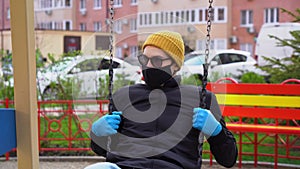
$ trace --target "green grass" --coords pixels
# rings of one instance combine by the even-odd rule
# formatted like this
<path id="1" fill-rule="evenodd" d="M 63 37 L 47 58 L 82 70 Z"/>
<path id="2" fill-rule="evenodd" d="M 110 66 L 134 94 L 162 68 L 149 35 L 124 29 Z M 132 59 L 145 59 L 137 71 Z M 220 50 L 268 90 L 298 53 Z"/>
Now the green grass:
<path id="1" fill-rule="evenodd" d="M 276 137 L 272 136 L 264 137 L 267 135 L 263 134 L 258 134 L 258 142 L 261 142 L 260 143 L 257 148 L 258 153 L 264 154 L 268 154 L 273 155 L 275 152 L 274 146 L 275 138 Z M 248 137 L 245 137 L 245 135 L 242 136 L 242 142 L 244 143 L 246 142 L 250 144 L 243 144 L 242 147 L 242 152 L 245 153 L 245 152 L 250 153 L 254 153 L 254 149 L 255 147 L 253 143 L 252 145 L 249 139 L 250 138 L 253 142 L 254 138 L 254 134 L 252 133 L 247 133 Z M 286 158 L 278 158 L 278 163 L 295 164 L 300 165 L 300 160 L 294 160 Z M 289 150 L 289 154 L 290 156 L 299 157 L 300 155 L 300 150 L 299 145 L 300 147 L 300 142 L 296 143 L 298 147 L 299 148 L 290 148 Z M 274 162 L 274 157 L 270 157 L 259 155 L 258 157 L 258 161 L 263 162 Z M 243 161 L 254 161 L 254 156 L 250 155 L 243 155 L 242 158 Z M 285 155 L 287 154 L 287 150 L 283 147 L 284 148 L 278 148 L 278 154 L 281 155 Z M 206 141 L 206 143 L 204 143 L 204 150 L 209 150 L 209 145 Z M 234 135 L 236 139 L 238 143 L 239 141 L 239 136 L 238 134 L 234 134 Z M 206 154 L 205 153 L 204 158 L 208 159 L 210 155 Z M 295 137 L 290 136 L 289 139 L 293 140 L 297 138 Z M 286 142 L 286 138 L 283 137 L 286 135 L 280 135 Z M 239 143 L 237 146 L 239 147 Z M 283 146 L 283 144 L 280 145 Z M 261 139 L 264 138 L 263 140 Z"/>
<path id="2" fill-rule="evenodd" d="M 40 133 L 42 137 L 61 139 L 67 136 L 68 138 L 70 134 L 74 139 L 79 138 L 89 138 L 89 132 L 81 131 L 79 128 L 80 125 L 84 130 L 88 130 L 89 124 L 86 120 L 93 119 L 93 121 L 98 118 L 93 115 L 85 115 L 79 116 L 75 119 L 74 117 L 69 120 L 69 116 L 65 115 L 61 116 L 55 117 L 54 116 L 50 117 L 48 116 L 49 120 L 45 120 L 45 118 L 41 117 L 41 122 Z M 68 147 L 70 143 L 74 147 L 89 147 L 90 142 L 86 140 L 84 141 L 77 140 L 68 142 L 65 138 L 63 140 L 41 141 L 41 147 Z M 261 143 L 258 147 L 258 153 L 274 154 L 274 135 L 268 136 L 264 134 L 258 134 L 257 137 Z M 249 144 L 242 144 L 242 152 L 254 153 L 254 145 L 249 141 L 254 139 L 254 133 L 247 133 L 247 138 L 243 133 L 242 140 L 243 143 L 247 142 Z M 290 156 L 300 156 L 300 144 L 299 139 L 297 143 L 297 140 L 294 145 L 298 146 L 298 148 L 289 148 L 289 152 Z M 296 164 L 300 165 L 300 160 L 295 160 L 284 158 L 278 158 L 278 162 L 281 163 Z M 265 162 L 274 162 L 274 158 L 265 156 L 258 156 L 258 161 Z M 242 160 L 245 161 L 253 161 L 254 157 L 251 155 L 243 155 Z M 287 155 L 286 148 L 278 148 L 279 155 Z M 209 150 L 209 144 L 205 141 L 203 148 L 205 150 Z M 203 159 L 209 159 L 209 154 L 203 154 Z M 48 127 L 49 126 L 54 130 L 59 130 L 54 132 L 49 132 Z M 72 131 L 73 132 L 69 133 L 68 125 L 70 122 Z M 287 140 L 286 135 L 280 135 L 282 138 L 282 140 Z M 289 136 L 289 140 L 291 141 L 296 139 L 296 137 Z M 239 141 L 239 134 L 234 134 L 237 141 Z M 55 121 L 60 119 L 60 125 Z M 63 152 L 59 152 L 66 154 L 73 152 Z M 84 153 L 91 154 L 91 152 L 86 152 Z M 81 122 L 77 121 L 80 120 Z"/>

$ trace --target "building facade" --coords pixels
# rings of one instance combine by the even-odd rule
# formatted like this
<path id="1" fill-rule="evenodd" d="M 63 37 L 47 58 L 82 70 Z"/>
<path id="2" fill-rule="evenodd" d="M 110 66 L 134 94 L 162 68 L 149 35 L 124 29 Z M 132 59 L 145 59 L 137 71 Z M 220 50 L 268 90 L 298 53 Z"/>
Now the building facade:
<path id="1" fill-rule="evenodd" d="M 138 30 L 140 35 L 138 40 L 141 42 L 145 40 L 147 33 L 155 31 L 164 29 L 176 31 L 181 33 L 186 44 L 188 49 L 197 50 L 204 50 L 206 46 L 207 24 L 207 9 L 209 5 L 208 1 L 198 0 L 178 1 L 177 0 L 175 4 L 173 0 L 140 0 L 138 8 Z M 230 5 L 228 0 L 222 1 L 215 1 L 213 5 L 212 18 L 213 23 L 212 28 L 210 33 L 211 37 L 211 49 L 224 49 L 228 48 L 227 41 L 230 31 L 227 26 L 231 24 L 231 15 L 229 15 L 231 10 Z"/>
<path id="2" fill-rule="evenodd" d="M 114 41 L 114 48 L 115 56 L 119 58 L 124 58 L 130 56 L 135 56 L 140 52 L 139 48 L 148 35 L 153 32 L 163 29 L 177 31 L 181 33 L 187 47 L 187 53 L 191 50 L 204 50 L 206 47 L 207 25 L 207 9 L 209 5 L 208 0 L 183 0 L 179 1 L 169 0 L 114 0 L 114 17 L 113 21 Z M 211 39 L 210 49 L 226 49 L 231 48 L 244 50 L 253 53 L 255 45 L 255 40 L 262 24 L 269 23 L 286 22 L 293 21 L 290 16 L 281 12 L 281 8 L 294 12 L 300 5 L 300 0 L 228 0 L 218 1 L 214 0 L 211 33 L 210 31 Z M 35 26 L 37 30 L 52 30 L 75 31 L 74 37 L 68 33 L 71 39 L 76 39 L 79 34 L 76 32 L 103 33 L 110 33 L 110 11 L 109 6 L 110 0 L 34 0 L 35 14 Z M 0 4 L 0 8 L 2 9 L 0 26 L 1 30 L 1 48 L 7 50 L 11 45 L 9 40 L 4 40 L 7 35 L 7 30 L 10 30 L 10 13 L 9 0 L 3 0 Z M 96 47 L 95 51 L 100 50 L 107 50 L 107 37 L 97 36 L 95 40 Z M 87 44 L 80 43 L 81 49 L 88 48 Z M 36 44 L 41 42 L 38 38 Z M 45 51 L 45 53 L 51 53 L 51 51 Z M 36 46 L 42 46 L 40 43 Z"/>
<path id="3" fill-rule="evenodd" d="M 76 4 L 71 0 L 34 0 L 35 20 L 35 27 L 36 29 L 49 30 L 74 30 L 74 29 L 76 22 L 76 18 L 74 14 L 75 8 L 76 8 Z"/>
<path id="4" fill-rule="evenodd" d="M 255 49 L 256 37 L 257 37 L 261 27 L 264 24 L 275 24 L 281 22 L 290 22 L 294 19 L 289 15 L 282 12 L 281 8 L 285 9 L 294 13 L 295 13 L 296 9 L 300 7 L 300 0 L 232 0 L 232 8 L 234 11 L 232 14 L 232 24 L 229 28 L 231 31 L 231 35 L 229 38 L 229 43 L 231 48 L 239 49 L 251 52 L 253 54 Z"/>

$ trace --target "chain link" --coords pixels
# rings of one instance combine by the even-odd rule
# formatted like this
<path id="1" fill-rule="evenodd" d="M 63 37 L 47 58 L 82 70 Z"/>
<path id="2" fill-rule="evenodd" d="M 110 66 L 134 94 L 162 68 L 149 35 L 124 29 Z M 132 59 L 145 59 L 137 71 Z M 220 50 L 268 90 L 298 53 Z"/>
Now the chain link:
<path id="1" fill-rule="evenodd" d="M 109 10 L 110 16 L 109 21 L 110 39 L 110 44 L 109 49 L 110 57 L 109 74 L 109 88 L 108 86 L 109 93 L 109 97 L 108 95 L 109 101 L 109 113 L 112 113 L 112 105 L 113 99 L 112 101 L 113 84 L 113 55 L 114 49 L 113 51 L 114 39 L 113 23 L 114 15 L 114 0 L 110 0 Z"/>
<path id="2" fill-rule="evenodd" d="M 205 108 L 206 106 L 206 88 L 207 84 L 208 68 L 208 61 L 210 45 L 211 35 L 210 37 L 211 27 L 212 20 L 211 22 L 213 9 L 212 6 L 213 0 L 209 0 L 209 6 L 207 12 L 207 30 L 206 41 L 205 58 L 205 64 L 203 64 L 203 68 L 204 70 L 202 78 L 202 89 L 200 95 L 200 106 L 201 108 Z"/>

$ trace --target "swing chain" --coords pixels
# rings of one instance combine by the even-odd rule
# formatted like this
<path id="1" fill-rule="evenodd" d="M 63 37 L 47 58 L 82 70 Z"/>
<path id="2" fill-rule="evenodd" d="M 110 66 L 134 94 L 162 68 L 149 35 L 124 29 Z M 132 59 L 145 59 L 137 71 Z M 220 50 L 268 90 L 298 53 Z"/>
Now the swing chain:
<path id="1" fill-rule="evenodd" d="M 109 52 L 110 56 L 109 73 L 109 84 L 108 88 L 109 92 L 108 98 L 109 96 L 109 113 L 112 113 L 112 109 L 113 107 L 112 103 L 113 99 L 112 101 L 113 82 L 113 50 L 114 41 L 113 32 L 114 34 L 113 28 L 114 10 L 114 0 L 110 0 L 110 11 L 109 9 L 110 17 L 109 21 L 110 37 L 110 41 Z"/>
<path id="2" fill-rule="evenodd" d="M 205 58 L 205 64 L 203 64 L 204 74 L 203 72 L 202 81 L 202 88 L 200 100 L 200 106 L 201 108 L 205 108 L 206 106 L 205 99 L 206 101 L 206 88 L 207 84 L 208 68 L 208 61 L 210 45 L 211 35 L 210 37 L 211 27 L 212 20 L 211 22 L 213 9 L 212 6 L 213 0 L 209 0 L 209 6 L 207 12 L 207 30 L 206 41 Z"/>

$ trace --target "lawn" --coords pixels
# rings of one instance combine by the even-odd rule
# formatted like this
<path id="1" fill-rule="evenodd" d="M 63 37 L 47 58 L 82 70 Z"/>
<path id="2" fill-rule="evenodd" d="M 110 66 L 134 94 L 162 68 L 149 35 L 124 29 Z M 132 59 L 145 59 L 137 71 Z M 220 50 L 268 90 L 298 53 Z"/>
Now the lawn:
<path id="1" fill-rule="evenodd" d="M 40 118 L 41 127 L 40 125 L 40 137 L 51 139 L 52 140 L 41 140 L 41 147 L 62 148 L 66 148 L 70 147 L 75 148 L 89 147 L 89 134 L 90 118 L 93 121 L 99 117 L 92 114 L 81 115 L 75 116 L 71 116 L 67 114 L 64 114 L 60 116 L 47 116 L 46 119 L 43 117 Z M 274 162 L 274 151 L 275 135 L 269 134 L 257 134 L 257 142 L 259 142 L 257 149 L 259 154 L 258 157 L 258 161 L 265 162 Z M 278 154 L 284 156 L 288 154 L 291 156 L 300 157 L 300 141 L 294 136 L 278 135 L 281 148 L 278 148 Z M 242 152 L 247 154 L 242 154 L 242 161 L 253 161 L 254 159 L 253 155 L 254 151 L 254 143 L 255 134 L 251 133 L 244 133 L 242 136 Z M 285 157 L 283 158 L 278 158 L 278 163 L 295 164 L 300 165 L 300 160 L 293 160 Z M 56 153 L 61 154 L 68 155 L 68 153 L 73 156 L 74 152 L 72 151 L 55 151 Z M 84 150 L 76 154 L 83 155 L 90 155 L 94 153 Z M 287 147 L 287 141 L 294 142 L 293 147 Z M 204 150 L 209 150 L 209 145 L 206 141 L 204 144 Z M 209 159 L 209 155 L 204 152 L 203 157 L 205 159 Z M 234 134 L 237 141 L 239 141 L 239 134 Z M 72 130 L 69 133 L 69 123 Z M 56 154 L 53 152 L 47 152 L 51 154 Z M 261 155 L 264 153 L 270 156 Z"/>

